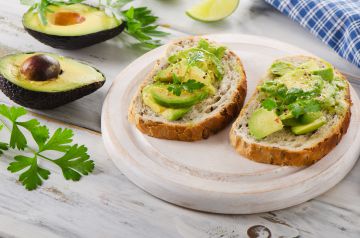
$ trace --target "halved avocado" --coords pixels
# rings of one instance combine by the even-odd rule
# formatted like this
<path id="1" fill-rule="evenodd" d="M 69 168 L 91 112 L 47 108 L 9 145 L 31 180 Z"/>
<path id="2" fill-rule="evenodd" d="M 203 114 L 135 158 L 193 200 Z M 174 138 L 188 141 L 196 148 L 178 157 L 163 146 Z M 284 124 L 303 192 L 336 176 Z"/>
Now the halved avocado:
<path id="1" fill-rule="evenodd" d="M 100 71 L 88 65 L 75 60 L 54 54 L 46 53 L 20 53 L 10 55 L 0 58 L 0 88 L 6 96 L 15 102 L 26 107 L 38 109 L 49 109 L 54 108 L 78 99 L 91 93 L 102 87 L 105 82 L 105 77 Z"/>
<path id="2" fill-rule="evenodd" d="M 85 4 L 72 4 L 70 5 L 49 5 L 48 7 L 49 11 L 46 12 L 47 25 L 43 25 L 39 18 L 38 14 L 31 9 L 23 15 L 23 26 L 28 33 L 41 42 L 55 48 L 72 50 L 86 47 L 105 41 L 114 37 L 121 33 L 125 27 L 125 23 L 105 14 L 104 10 Z"/>

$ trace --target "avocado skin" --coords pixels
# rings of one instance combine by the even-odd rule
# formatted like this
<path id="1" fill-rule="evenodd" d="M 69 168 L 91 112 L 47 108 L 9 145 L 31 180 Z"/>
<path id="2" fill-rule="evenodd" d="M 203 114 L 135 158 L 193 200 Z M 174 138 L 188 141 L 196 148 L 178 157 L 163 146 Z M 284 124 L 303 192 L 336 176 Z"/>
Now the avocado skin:
<path id="1" fill-rule="evenodd" d="M 75 89 L 69 91 L 52 93 L 32 91 L 24 88 L 20 87 L 6 79 L 3 75 L 0 74 L 0 88 L 4 94 L 8 97 L 13 101 L 22 106 L 35 109 L 52 109 L 63 105 L 73 101 L 81 98 L 94 92 L 100 88 L 104 85 L 105 81 L 97 82 Z"/>
<path id="2" fill-rule="evenodd" d="M 98 32 L 80 36 L 63 36 L 51 35 L 40 32 L 30 29 L 29 29 L 24 26 L 24 29 L 32 36 L 36 39 L 45 44 L 54 48 L 62 49 L 67 50 L 74 50 L 83 48 L 87 47 L 103 42 L 112 38 L 118 35 L 125 29 L 126 23 L 122 21 L 122 24 L 115 28 Z"/>

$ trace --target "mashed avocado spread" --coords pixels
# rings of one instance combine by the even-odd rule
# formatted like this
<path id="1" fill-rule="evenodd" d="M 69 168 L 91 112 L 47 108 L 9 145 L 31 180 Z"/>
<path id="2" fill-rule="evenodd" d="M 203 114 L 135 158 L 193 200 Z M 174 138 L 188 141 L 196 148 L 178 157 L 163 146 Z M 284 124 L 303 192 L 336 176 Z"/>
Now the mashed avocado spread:
<path id="1" fill-rule="evenodd" d="M 186 113 L 190 111 L 193 106 L 199 103 L 208 97 L 215 94 L 220 83 L 224 75 L 224 69 L 222 63 L 222 59 L 226 51 L 226 47 L 217 47 L 210 44 L 205 39 L 201 39 L 196 47 L 191 48 L 180 51 L 172 55 L 168 59 L 168 64 L 156 74 L 152 83 L 143 88 L 142 93 L 142 97 L 144 104 L 151 108 L 152 111 L 170 121 L 180 120 Z"/>
<path id="2" fill-rule="evenodd" d="M 289 130 L 296 135 L 300 135 L 310 133 L 315 131 L 327 123 L 327 116 L 336 114 L 341 116 L 344 115 L 347 104 L 346 98 L 346 82 L 334 73 L 334 67 L 327 62 L 312 59 L 298 66 L 290 62 L 278 60 L 273 63 L 270 68 L 271 79 L 266 81 L 258 87 L 259 93 L 260 106 L 250 117 L 248 122 L 250 134 L 257 139 L 261 139 L 267 136 L 285 128 Z"/>

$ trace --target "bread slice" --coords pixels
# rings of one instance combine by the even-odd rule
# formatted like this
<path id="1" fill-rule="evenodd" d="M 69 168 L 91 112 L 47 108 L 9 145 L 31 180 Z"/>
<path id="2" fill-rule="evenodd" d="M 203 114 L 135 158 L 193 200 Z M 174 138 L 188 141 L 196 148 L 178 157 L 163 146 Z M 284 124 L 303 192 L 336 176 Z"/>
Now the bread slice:
<path id="1" fill-rule="evenodd" d="M 176 41 L 170 44 L 164 57 L 156 62 L 154 67 L 138 90 L 130 106 L 128 116 L 129 121 L 135 124 L 140 131 L 150 136 L 164 139 L 186 141 L 194 141 L 204 139 L 226 127 L 239 113 L 243 105 L 247 90 L 246 77 L 240 58 L 233 52 L 227 49 L 222 60 L 225 73 L 223 78 L 217 89 L 216 94 L 193 106 L 191 110 L 183 117 L 177 121 L 169 121 L 153 112 L 148 106 L 144 104 L 141 94 L 143 88 L 147 85 L 152 83 L 157 72 L 168 65 L 167 58 L 179 51 L 197 46 L 200 37 L 188 37 Z M 213 45 L 218 45 L 214 42 L 209 42 Z"/>
<path id="2" fill-rule="evenodd" d="M 331 151 L 340 141 L 342 137 L 346 132 L 350 123 L 351 111 L 351 102 L 349 90 L 349 85 L 346 79 L 339 71 L 335 70 L 334 73 L 339 77 L 346 82 L 345 96 L 346 106 L 345 114 L 341 115 L 327 116 L 328 123 L 318 129 L 316 132 L 304 135 L 295 135 L 288 130 L 283 129 L 260 140 L 255 140 L 249 133 L 249 129 L 247 123 L 251 114 L 259 107 L 258 92 L 257 90 L 242 110 L 239 116 L 233 125 L 230 134 L 230 139 L 231 143 L 235 148 L 238 153 L 252 160 L 263 163 L 278 165 L 301 166 L 310 165 L 319 160 Z M 306 56 L 293 56 L 281 59 L 292 63 L 297 66 L 310 59 L 323 63 L 320 59 Z M 271 79 L 271 73 L 267 73 L 262 82 Z"/>

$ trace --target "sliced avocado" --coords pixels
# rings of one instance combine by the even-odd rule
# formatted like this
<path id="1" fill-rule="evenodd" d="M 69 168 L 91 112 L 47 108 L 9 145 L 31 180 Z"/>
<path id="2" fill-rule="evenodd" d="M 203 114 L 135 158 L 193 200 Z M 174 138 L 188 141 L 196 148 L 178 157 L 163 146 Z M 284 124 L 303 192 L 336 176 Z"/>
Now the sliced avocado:
<path id="1" fill-rule="evenodd" d="M 165 117 L 167 120 L 171 121 L 175 121 L 179 119 L 185 115 L 185 114 L 191 110 L 191 108 L 180 108 L 178 109 L 168 108 L 164 111 L 163 111 L 161 115 Z"/>
<path id="2" fill-rule="evenodd" d="M 281 61 L 277 61 L 273 63 L 270 68 L 271 73 L 278 76 L 282 76 L 291 71 L 295 69 L 295 66 L 288 62 Z"/>
<path id="3" fill-rule="evenodd" d="M 299 68 L 301 68 L 310 71 L 312 74 L 321 76 L 322 78 L 323 79 L 327 81 L 332 81 L 334 77 L 334 71 L 333 67 L 330 63 L 323 61 L 323 64 L 318 64 L 320 63 L 314 60 L 310 60 L 299 66 Z"/>
<path id="4" fill-rule="evenodd" d="M 334 71 L 333 67 L 330 66 L 330 67 L 325 68 L 317 70 L 312 71 L 313 74 L 321 76 L 324 80 L 331 82 L 333 80 L 334 76 Z"/>
<path id="5" fill-rule="evenodd" d="M 148 87 L 152 87 L 148 90 L 151 94 L 156 103 L 157 103 L 162 106 L 172 108 L 187 108 L 192 106 L 199 102 L 208 96 L 208 93 L 205 91 L 199 90 L 192 93 L 187 92 L 183 90 L 180 96 L 175 95 L 171 92 L 168 89 L 169 86 L 165 84 L 155 84 Z"/>
<path id="6" fill-rule="evenodd" d="M 78 49 L 102 42 L 112 38 L 121 33 L 125 27 L 125 22 L 118 20 L 114 17 L 107 15 L 104 10 L 85 4 L 78 3 L 80 4 L 65 4 L 53 5 L 51 4 L 47 6 L 46 18 L 47 24 L 43 24 L 34 8 L 32 8 L 23 15 L 23 25 L 26 31 L 35 38 L 43 43 L 55 48 L 66 49 Z"/>
<path id="7" fill-rule="evenodd" d="M 90 66 L 72 59 L 54 54 L 46 53 L 19 53 L 10 55 L 0 58 L 0 88 L 10 99 L 19 104 L 26 107 L 40 109 L 48 109 L 56 107 L 78 99 L 95 91 L 101 87 L 105 82 L 105 77 L 100 71 Z"/>
<path id="8" fill-rule="evenodd" d="M 306 134 L 314 131 L 318 129 L 325 124 L 326 124 L 326 119 L 325 117 L 321 117 L 310 123 L 305 125 L 293 126 L 291 129 L 291 130 L 294 134 L 299 135 Z"/>
<path id="9" fill-rule="evenodd" d="M 188 66 L 187 66 L 185 61 L 181 61 L 171 65 L 164 69 L 159 71 L 156 75 L 155 78 L 156 81 L 168 82 L 172 82 L 173 81 L 173 77 L 174 73 L 180 79 L 184 78 L 187 71 Z"/>
<path id="10" fill-rule="evenodd" d="M 259 108 L 253 113 L 249 119 L 248 123 L 250 134 L 257 139 L 261 139 L 273 133 L 282 129 L 283 125 L 280 119 L 276 114 L 274 111 L 269 111 L 263 108 Z"/>
<path id="11" fill-rule="evenodd" d="M 300 120 L 301 124 L 308 124 L 325 115 L 323 114 L 325 113 L 319 112 L 310 112 L 306 113 L 300 117 Z"/>
<path id="12" fill-rule="evenodd" d="M 174 121 L 179 119 L 184 116 L 187 112 L 191 110 L 191 108 L 178 108 L 180 109 L 167 108 L 160 105 L 155 102 L 150 93 L 151 87 L 153 86 L 149 86 L 145 87 L 142 92 L 142 97 L 145 104 L 146 105 L 150 107 L 154 112 L 161 115 L 166 119 L 170 121 Z"/>
<path id="13" fill-rule="evenodd" d="M 279 116 L 279 117 L 282 121 L 285 120 L 293 118 L 294 116 L 291 111 L 288 111 L 284 113 Z"/>
<path id="14" fill-rule="evenodd" d="M 193 66 L 194 67 L 190 67 L 186 76 L 186 78 L 195 80 L 204 84 L 207 88 L 210 94 L 215 94 L 216 92 L 216 90 L 212 83 L 213 83 L 214 80 L 213 75 L 214 74 L 206 73 L 201 69 L 199 67 Z"/>

